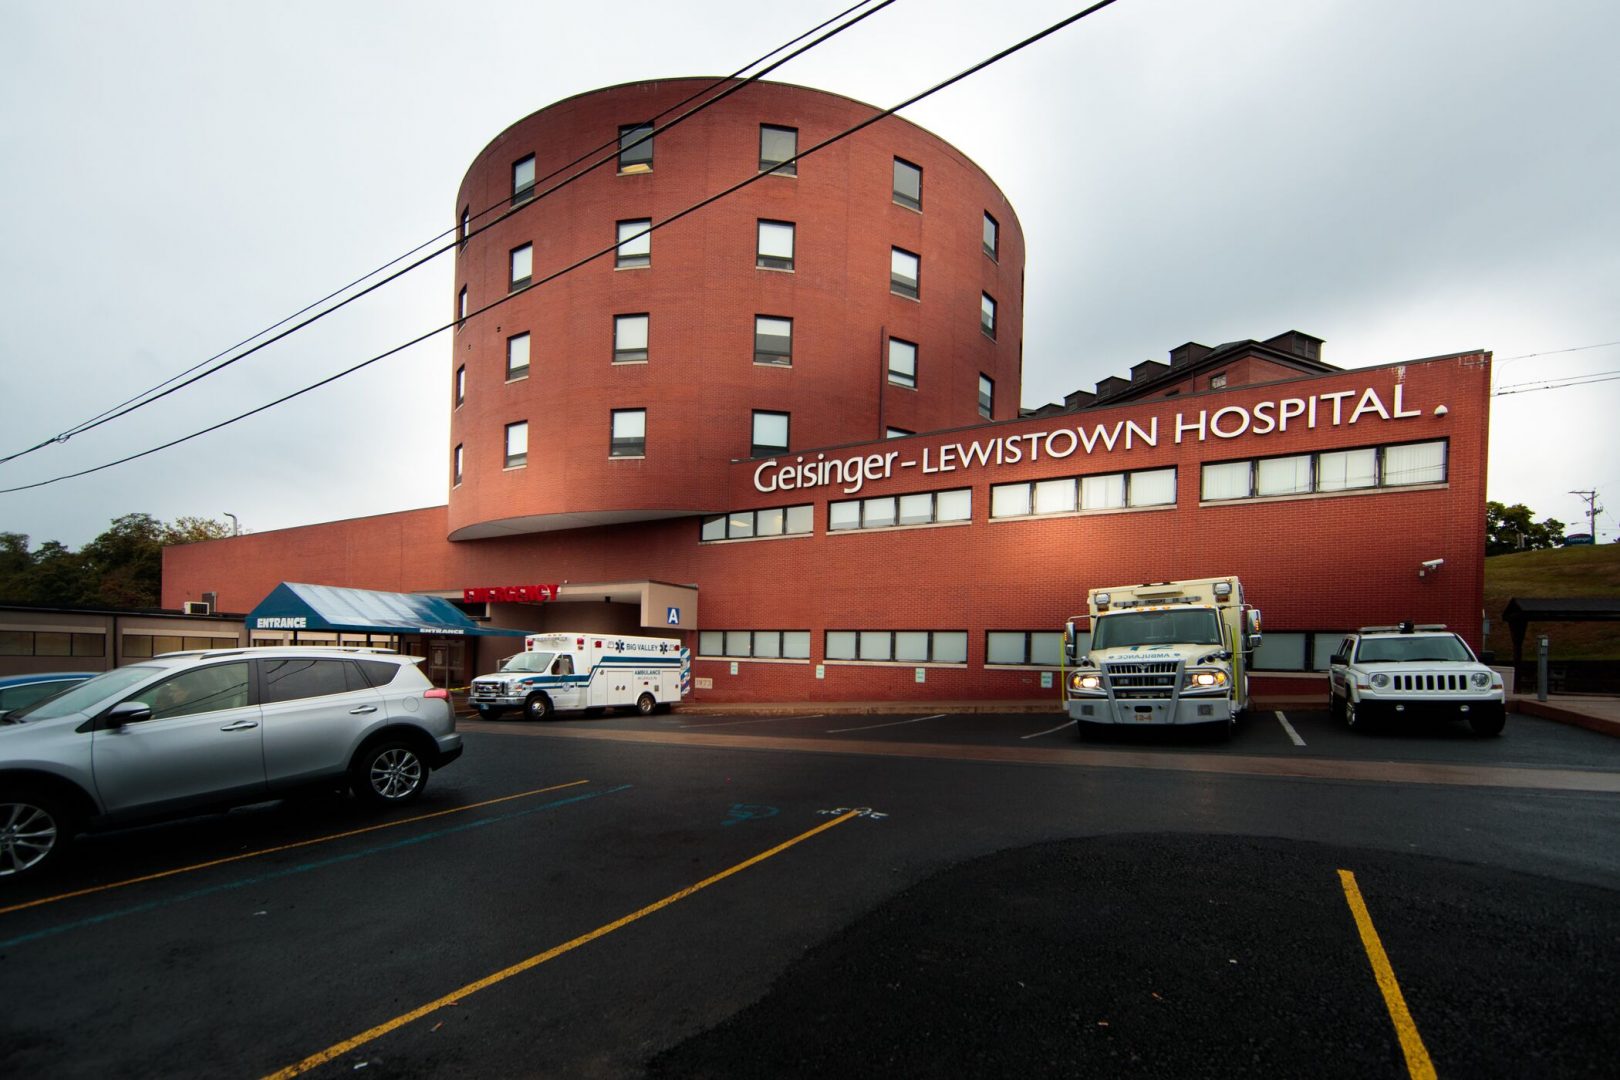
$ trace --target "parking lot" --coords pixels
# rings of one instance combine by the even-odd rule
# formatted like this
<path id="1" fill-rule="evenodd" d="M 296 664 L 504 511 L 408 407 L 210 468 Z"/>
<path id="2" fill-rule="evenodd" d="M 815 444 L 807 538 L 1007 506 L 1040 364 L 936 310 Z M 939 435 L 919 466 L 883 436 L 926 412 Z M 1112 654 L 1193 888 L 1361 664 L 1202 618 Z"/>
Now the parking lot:
<path id="1" fill-rule="evenodd" d="M 1229 744 L 1145 734 L 1081 743 L 1057 714 L 661 715 L 463 723 L 468 749 L 412 809 L 371 816 L 343 797 L 305 799 L 82 839 L 58 876 L 0 892 L 0 964 L 11 992 L 0 1038 L 0 1069 L 11 1075 L 545 1075 L 818 1075 L 868 1072 L 1070 1075 L 1416 1075 L 1350 897 L 1359 894 L 1422 1049 L 1441 1075 L 1606 1075 L 1620 1045 L 1606 1011 L 1619 970 L 1620 741 L 1515 715 L 1501 739 L 1474 739 L 1462 729 L 1354 736 L 1305 711 L 1253 715 Z"/>

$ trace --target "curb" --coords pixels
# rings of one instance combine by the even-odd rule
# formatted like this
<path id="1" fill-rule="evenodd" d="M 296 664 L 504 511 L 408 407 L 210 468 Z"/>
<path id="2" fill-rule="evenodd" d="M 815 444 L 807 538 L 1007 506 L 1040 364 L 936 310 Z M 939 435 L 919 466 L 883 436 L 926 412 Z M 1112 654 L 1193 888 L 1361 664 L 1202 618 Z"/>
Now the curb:
<path id="1" fill-rule="evenodd" d="M 1515 698 L 1510 701 L 1509 706 L 1511 711 L 1582 728 L 1612 737 L 1620 738 L 1620 719 L 1612 719 L 1538 700 L 1533 698 Z"/>

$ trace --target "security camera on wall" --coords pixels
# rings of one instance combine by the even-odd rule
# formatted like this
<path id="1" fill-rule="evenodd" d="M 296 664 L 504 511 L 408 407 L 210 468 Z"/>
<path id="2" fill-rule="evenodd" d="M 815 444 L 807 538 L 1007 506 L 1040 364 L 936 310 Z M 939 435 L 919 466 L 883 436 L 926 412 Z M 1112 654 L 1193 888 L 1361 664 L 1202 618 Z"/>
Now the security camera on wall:
<path id="1" fill-rule="evenodd" d="M 1437 573 L 1444 563 L 1445 559 L 1434 559 L 1425 561 L 1420 564 L 1419 577 L 1421 578 L 1431 574 Z"/>

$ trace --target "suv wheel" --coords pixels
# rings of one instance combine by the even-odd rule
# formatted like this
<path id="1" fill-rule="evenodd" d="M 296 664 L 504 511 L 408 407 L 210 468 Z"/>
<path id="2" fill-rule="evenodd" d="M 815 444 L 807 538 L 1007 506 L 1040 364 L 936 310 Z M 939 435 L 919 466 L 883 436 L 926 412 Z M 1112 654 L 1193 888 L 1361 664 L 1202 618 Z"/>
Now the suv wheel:
<path id="1" fill-rule="evenodd" d="M 1358 708 L 1358 703 L 1352 700 L 1346 699 L 1342 707 L 1342 715 L 1345 726 L 1353 731 L 1367 732 L 1369 725 L 1366 715 Z"/>
<path id="2" fill-rule="evenodd" d="M 0 801 L 0 878 L 37 873 L 55 861 L 71 834 L 71 819 L 63 803 L 46 792 L 24 787 Z"/>
<path id="3" fill-rule="evenodd" d="M 544 720 L 552 713 L 552 705 L 549 698 L 543 693 L 535 693 L 528 698 L 524 706 L 524 718 L 531 721 L 539 721 Z"/>
<path id="4" fill-rule="evenodd" d="M 1471 713 L 1469 717 L 1469 725 L 1475 735 L 1486 737 L 1499 735 L 1505 727 L 1505 710 L 1493 710 Z"/>
<path id="5" fill-rule="evenodd" d="M 356 759 L 351 772 L 352 787 L 362 801 L 378 806 L 395 806 L 411 802 L 420 795 L 431 771 L 414 745 L 403 740 L 387 739 L 364 748 Z"/>

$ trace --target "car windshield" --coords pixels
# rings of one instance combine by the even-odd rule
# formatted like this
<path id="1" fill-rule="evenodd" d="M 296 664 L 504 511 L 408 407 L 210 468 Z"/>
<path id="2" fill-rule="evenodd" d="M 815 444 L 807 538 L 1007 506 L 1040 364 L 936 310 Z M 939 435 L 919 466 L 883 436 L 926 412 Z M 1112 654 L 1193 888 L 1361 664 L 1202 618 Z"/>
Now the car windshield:
<path id="1" fill-rule="evenodd" d="M 502 672 L 543 673 L 548 669 L 555 654 L 551 652 L 524 652 L 507 658 L 498 669 Z"/>
<path id="2" fill-rule="evenodd" d="M 1416 662 L 1429 661 L 1470 662 L 1475 659 L 1465 643 L 1453 633 L 1447 635 L 1368 638 L 1361 641 L 1357 653 L 1357 660 L 1363 662 Z"/>
<path id="3" fill-rule="evenodd" d="M 164 670 L 160 667 L 135 665 L 103 673 L 63 692 L 8 714 L 7 721 L 16 722 L 50 719 L 83 711 Z"/>
<path id="4" fill-rule="evenodd" d="M 1190 644 L 1209 645 L 1222 645 L 1219 623 L 1213 610 L 1201 609 L 1158 611 L 1128 611 L 1105 614 L 1095 620 L 1091 649 L 1098 649 L 1148 645 Z"/>

